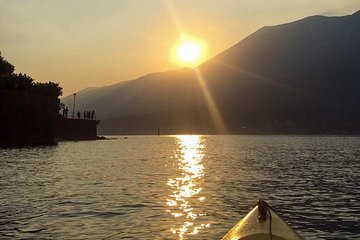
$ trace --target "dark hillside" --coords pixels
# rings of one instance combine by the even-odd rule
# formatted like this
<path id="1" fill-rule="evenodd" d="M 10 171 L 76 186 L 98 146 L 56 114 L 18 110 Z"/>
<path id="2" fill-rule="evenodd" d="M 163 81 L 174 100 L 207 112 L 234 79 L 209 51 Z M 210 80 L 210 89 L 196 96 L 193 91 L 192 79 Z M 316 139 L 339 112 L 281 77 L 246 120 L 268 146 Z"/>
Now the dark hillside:
<path id="1" fill-rule="evenodd" d="M 261 29 L 202 65 L 198 69 L 226 124 L 229 133 L 290 133 L 313 134 L 360 134 L 360 44 L 360 12 L 349 16 L 335 17 L 313 16 L 291 23 Z M 204 90 L 195 70 L 183 69 L 169 72 L 151 74 L 135 80 L 108 87 L 96 89 L 87 95 L 79 93 L 79 109 L 86 105 L 92 106 L 103 120 L 99 130 L 105 133 L 143 133 L 154 132 L 158 126 L 168 130 L 168 132 L 187 132 L 190 128 L 199 133 L 219 133 L 212 122 L 204 95 Z M 71 97 L 63 99 L 71 107 Z"/>

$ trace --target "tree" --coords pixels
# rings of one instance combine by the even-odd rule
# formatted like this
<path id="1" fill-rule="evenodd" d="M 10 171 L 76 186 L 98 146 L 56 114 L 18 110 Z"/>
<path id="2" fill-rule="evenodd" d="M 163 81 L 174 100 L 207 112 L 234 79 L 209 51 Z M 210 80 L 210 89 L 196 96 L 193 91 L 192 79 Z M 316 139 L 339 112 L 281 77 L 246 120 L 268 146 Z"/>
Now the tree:
<path id="1" fill-rule="evenodd" d="M 59 86 L 59 83 L 49 82 L 45 83 L 35 82 L 37 83 L 33 83 L 32 87 L 30 90 L 31 93 L 49 96 L 58 97 L 62 95 L 62 87 Z"/>
<path id="2" fill-rule="evenodd" d="M 3 75 L 10 75 L 14 73 L 15 69 L 15 67 L 1 56 L 1 51 L 0 54 L 0 76 Z"/>
<path id="3" fill-rule="evenodd" d="M 33 78 L 25 74 L 20 73 L 16 74 L 14 73 L 15 67 L 1 56 L 1 51 L 0 54 L 0 90 L 24 91 L 27 91 L 31 93 L 46 96 L 56 97 L 57 98 L 62 95 L 62 89 L 59 85 L 59 83 L 49 82 L 45 83 L 35 82 Z"/>

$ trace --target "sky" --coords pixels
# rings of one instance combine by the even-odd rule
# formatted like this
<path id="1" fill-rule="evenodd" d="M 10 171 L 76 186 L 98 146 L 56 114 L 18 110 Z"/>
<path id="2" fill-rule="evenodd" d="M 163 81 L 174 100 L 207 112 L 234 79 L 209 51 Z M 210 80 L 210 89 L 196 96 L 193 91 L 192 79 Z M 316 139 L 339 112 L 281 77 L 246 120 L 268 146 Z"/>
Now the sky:
<path id="1" fill-rule="evenodd" d="M 183 33 L 203 40 L 207 45 L 207 59 L 212 57 L 232 46 L 263 26 L 269 26 L 293 21 L 312 15 L 348 15 L 360 10 L 360 0 L 100 0 L 0 0 L 0 49 L 2 56 L 16 66 L 16 72 L 25 73 L 33 77 L 36 81 L 43 82 L 51 81 L 60 83 L 64 92 L 63 97 L 88 87 L 95 87 L 114 84 L 123 81 L 137 78 L 148 73 L 166 71 L 182 67 L 172 60 L 172 49 Z"/>

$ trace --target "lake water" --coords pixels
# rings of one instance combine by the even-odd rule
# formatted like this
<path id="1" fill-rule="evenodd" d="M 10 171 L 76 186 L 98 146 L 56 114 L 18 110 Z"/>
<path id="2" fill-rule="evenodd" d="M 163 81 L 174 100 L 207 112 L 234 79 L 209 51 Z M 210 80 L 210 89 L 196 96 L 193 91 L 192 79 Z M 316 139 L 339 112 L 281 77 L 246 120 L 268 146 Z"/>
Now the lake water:
<path id="1" fill-rule="evenodd" d="M 79 142 L 63 142 L 53 147 L 0 150 L 0 239 L 219 239 L 252 208 L 258 198 L 263 198 L 295 229 L 306 239 L 360 239 L 360 137 L 317 137 L 271 136 L 130 136 L 126 139 L 119 136 L 111 140 Z"/>

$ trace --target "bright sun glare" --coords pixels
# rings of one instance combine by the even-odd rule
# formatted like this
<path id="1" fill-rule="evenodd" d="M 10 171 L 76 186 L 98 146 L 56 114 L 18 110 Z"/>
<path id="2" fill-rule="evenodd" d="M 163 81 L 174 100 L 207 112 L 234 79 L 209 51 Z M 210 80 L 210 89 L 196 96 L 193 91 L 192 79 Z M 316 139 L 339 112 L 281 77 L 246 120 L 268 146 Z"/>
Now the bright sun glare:
<path id="1" fill-rule="evenodd" d="M 185 66 L 192 67 L 196 67 L 205 57 L 206 52 L 205 45 L 202 41 L 189 38 L 185 38 L 178 42 L 175 46 L 175 59 L 176 63 Z"/>

